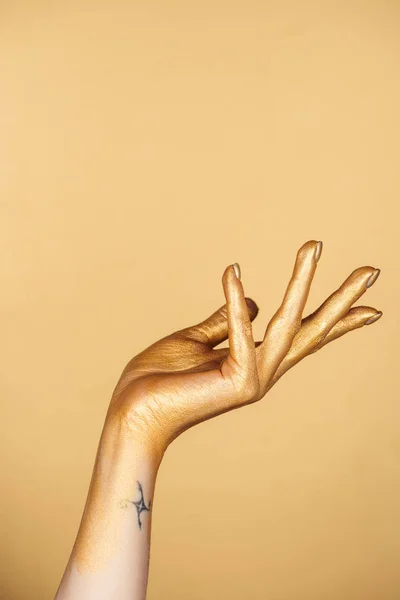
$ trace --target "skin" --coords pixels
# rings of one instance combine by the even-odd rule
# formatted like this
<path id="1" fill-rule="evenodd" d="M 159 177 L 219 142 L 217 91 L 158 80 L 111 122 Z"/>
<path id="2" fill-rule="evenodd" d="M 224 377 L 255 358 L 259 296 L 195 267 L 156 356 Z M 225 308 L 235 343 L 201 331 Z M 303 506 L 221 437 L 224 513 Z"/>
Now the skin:
<path id="1" fill-rule="evenodd" d="M 203 321 L 175 332 L 157 341 L 128 362 L 113 392 L 99 446 L 84 513 L 75 543 L 55 600 L 80 600 L 101 599 L 133 600 L 145 598 L 148 576 L 153 499 L 156 477 L 163 455 L 171 442 L 185 430 L 212 417 L 262 399 L 283 374 L 305 357 L 346 333 L 376 321 L 383 313 L 369 306 L 352 306 L 378 278 L 380 270 L 370 266 L 357 268 L 310 316 L 302 317 L 322 248 L 322 243 L 311 239 L 298 250 L 293 271 L 281 304 L 267 325 L 263 339 L 255 342 L 252 332 L 252 323 L 259 310 L 254 300 L 245 297 L 239 264 L 229 265 L 223 273 L 222 282 L 226 303 Z M 228 347 L 215 349 L 223 340 L 228 340 Z"/>

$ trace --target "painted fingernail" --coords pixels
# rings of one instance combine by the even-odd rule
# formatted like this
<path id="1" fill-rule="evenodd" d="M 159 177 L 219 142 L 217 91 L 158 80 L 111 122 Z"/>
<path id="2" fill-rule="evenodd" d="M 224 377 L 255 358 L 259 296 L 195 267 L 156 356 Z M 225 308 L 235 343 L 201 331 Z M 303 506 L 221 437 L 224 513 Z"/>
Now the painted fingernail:
<path id="1" fill-rule="evenodd" d="M 241 279 L 241 274 L 240 267 L 238 263 L 234 263 L 233 266 L 236 276 L 239 279 Z"/>
<path id="2" fill-rule="evenodd" d="M 378 277 L 380 273 L 380 269 L 378 268 L 379 269 L 375 269 L 374 273 L 370 276 L 366 283 L 366 287 L 368 288 L 371 287 Z"/>
<path id="3" fill-rule="evenodd" d="M 383 314 L 382 311 L 381 311 L 374 315 L 367 320 L 364 324 L 364 325 L 368 325 L 373 323 L 379 319 L 382 315 Z"/>
<path id="4" fill-rule="evenodd" d="M 315 260 L 317 263 L 321 255 L 323 245 L 322 241 L 319 241 L 316 247 L 315 258 Z"/>

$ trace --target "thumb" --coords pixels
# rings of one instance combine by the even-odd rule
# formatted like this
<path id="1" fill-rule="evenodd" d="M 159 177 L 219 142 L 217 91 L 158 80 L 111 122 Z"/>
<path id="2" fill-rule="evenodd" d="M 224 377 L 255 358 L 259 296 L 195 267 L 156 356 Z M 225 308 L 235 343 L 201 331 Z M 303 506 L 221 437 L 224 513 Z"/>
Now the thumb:
<path id="1" fill-rule="evenodd" d="M 227 310 L 226 303 L 207 318 L 199 323 L 183 330 L 180 333 L 194 340 L 204 343 L 213 347 L 228 339 L 228 333 Z M 247 297 L 245 299 L 248 310 L 250 320 L 253 321 L 256 317 L 259 311 L 259 309 L 255 301 Z"/>

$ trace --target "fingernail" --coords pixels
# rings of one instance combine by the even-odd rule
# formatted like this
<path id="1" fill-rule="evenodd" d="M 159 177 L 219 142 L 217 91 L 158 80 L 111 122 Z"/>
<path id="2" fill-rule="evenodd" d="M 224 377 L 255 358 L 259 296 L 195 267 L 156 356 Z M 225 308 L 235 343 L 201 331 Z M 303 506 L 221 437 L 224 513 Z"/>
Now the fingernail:
<path id="1" fill-rule="evenodd" d="M 375 269 L 374 273 L 370 276 L 366 283 L 366 287 L 368 288 L 371 287 L 378 277 L 380 273 L 380 269 L 378 268 L 379 269 Z"/>
<path id="2" fill-rule="evenodd" d="M 380 312 L 375 315 L 374 315 L 367 320 L 364 324 L 364 325 L 368 325 L 373 323 L 379 319 L 382 315 L 383 314 L 381 310 Z"/>
<path id="3" fill-rule="evenodd" d="M 239 279 L 241 279 L 241 274 L 240 267 L 238 263 L 234 263 L 233 266 L 236 276 Z"/>
<path id="4" fill-rule="evenodd" d="M 322 241 L 319 241 L 316 247 L 315 258 L 315 260 L 317 263 L 321 255 L 322 249 L 323 244 Z"/>

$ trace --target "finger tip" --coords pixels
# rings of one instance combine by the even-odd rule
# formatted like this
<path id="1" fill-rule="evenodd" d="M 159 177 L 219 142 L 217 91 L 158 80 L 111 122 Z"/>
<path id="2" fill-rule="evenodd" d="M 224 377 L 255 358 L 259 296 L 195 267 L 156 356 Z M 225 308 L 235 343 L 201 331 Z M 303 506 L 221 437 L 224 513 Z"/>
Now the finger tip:
<path id="1" fill-rule="evenodd" d="M 232 264 L 233 269 L 237 278 L 240 280 L 241 278 L 241 271 L 239 263 L 236 262 Z"/>
<path id="2" fill-rule="evenodd" d="M 245 297 L 245 301 L 248 308 L 250 318 L 255 318 L 257 315 L 259 311 L 259 307 L 258 306 L 254 300 L 248 297 Z"/>
<path id="3" fill-rule="evenodd" d="M 315 260 L 317 263 L 321 255 L 323 247 L 323 243 L 322 241 L 318 241 L 316 245 L 315 254 Z"/>
<path id="4" fill-rule="evenodd" d="M 232 275 L 233 269 L 233 265 L 231 264 L 227 266 L 226 267 L 223 272 L 222 277 L 222 281 L 223 283 L 228 281 L 230 275 Z"/>
<path id="5" fill-rule="evenodd" d="M 364 324 L 367 325 L 369 325 L 375 322 L 382 317 L 383 313 L 382 311 L 377 311 L 376 313 L 367 319 Z"/>
<path id="6" fill-rule="evenodd" d="M 298 253 L 298 259 L 306 259 L 309 255 L 314 255 L 316 263 L 318 261 L 321 254 L 323 245 L 322 241 L 312 239 L 306 242 L 299 248 Z"/>

